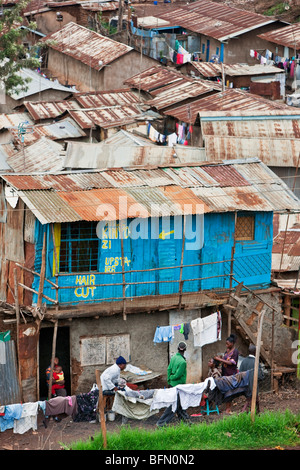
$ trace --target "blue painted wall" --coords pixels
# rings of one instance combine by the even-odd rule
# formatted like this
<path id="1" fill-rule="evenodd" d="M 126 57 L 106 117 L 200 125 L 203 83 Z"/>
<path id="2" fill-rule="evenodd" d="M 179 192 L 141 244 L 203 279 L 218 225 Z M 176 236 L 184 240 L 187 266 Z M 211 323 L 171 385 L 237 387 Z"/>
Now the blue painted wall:
<path id="1" fill-rule="evenodd" d="M 141 237 L 136 239 L 130 237 L 124 238 L 124 249 L 125 271 L 149 269 L 168 266 L 175 269 L 145 272 L 130 272 L 125 275 L 126 283 L 141 282 L 146 284 L 135 285 L 126 284 L 126 297 L 178 293 L 180 282 L 172 283 L 166 281 L 179 280 L 182 248 L 182 236 L 175 239 L 173 232 L 164 239 L 149 236 L 154 220 L 144 220 L 142 228 L 139 226 Z M 105 274 L 86 273 L 59 275 L 59 286 L 75 286 L 68 289 L 60 289 L 59 300 L 62 304 L 76 304 L 80 302 L 97 302 L 108 299 L 112 301 L 122 297 L 122 288 L 121 243 L 119 237 L 111 240 L 110 244 L 99 239 L 99 256 L 98 271 Z M 272 243 L 273 235 L 272 226 L 273 212 L 255 212 L 255 240 L 236 242 L 233 272 L 237 280 L 250 287 L 266 287 L 270 284 L 271 274 Z M 191 249 L 193 241 L 189 235 L 186 240 L 183 261 L 184 265 L 230 260 L 234 237 L 234 227 L 235 213 L 214 214 L 205 214 L 200 230 L 203 230 L 203 245 L 201 241 L 197 249 Z M 223 277 L 211 277 L 230 274 L 230 262 L 216 264 L 211 264 L 182 268 L 182 278 L 188 280 L 183 285 L 183 292 L 191 292 L 224 288 L 228 289 L 230 284 L 229 276 Z M 42 226 L 37 220 L 36 225 L 36 247 L 35 270 L 39 272 L 41 265 L 41 255 L 44 230 L 47 235 L 47 260 L 46 277 L 55 282 L 53 267 L 53 240 L 51 225 Z M 189 218 L 186 231 L 199 229 L 195 216 Z M 43 292 L 51 298 L 55 299 L 55 292 L 47 282 Z M 159 222 L 158 232 L 163 233 L 165 219 L 154 219 Z M 171 217 L 169 232 L 173 231 L 178 220 Z M 38 290 L 39 280 L 36 276 L 33 287 Z M 109 284 L 108 286 L 96 287 L 97 284 Z M 127 227 L 134 221 L 128 219 Z M 198 278 L 210 278 L 202 280 L 193 280 Z M 152 281 L 163 281 L 156 284 Z M 120 282 L 119 286 L 111 285 Z M 32 301 L 36 302 L 36 295 Z"/>

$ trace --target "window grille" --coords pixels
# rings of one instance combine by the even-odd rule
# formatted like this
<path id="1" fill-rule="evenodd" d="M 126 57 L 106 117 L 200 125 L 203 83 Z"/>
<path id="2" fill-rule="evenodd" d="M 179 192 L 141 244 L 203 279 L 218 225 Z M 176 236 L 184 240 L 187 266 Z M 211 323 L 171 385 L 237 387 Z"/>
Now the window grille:
<path id="1" fill-rule="evenodd" d="M 60 263 L 60 272 L 81 272 L 98 271 L 99 246 L 100 248 L 99 240 L 96 233 L 96 222 L 78 222 L 73 224 L 62 224 L 61 227 Z"/>
<path id="2" fill-rule="evenodd" d="M 255 220 L 254 216 L 239 216 L 237 217 L 236 226 L 236 237 L 235 235 L 236 240 L 254 240 L 254 220 Z"/>

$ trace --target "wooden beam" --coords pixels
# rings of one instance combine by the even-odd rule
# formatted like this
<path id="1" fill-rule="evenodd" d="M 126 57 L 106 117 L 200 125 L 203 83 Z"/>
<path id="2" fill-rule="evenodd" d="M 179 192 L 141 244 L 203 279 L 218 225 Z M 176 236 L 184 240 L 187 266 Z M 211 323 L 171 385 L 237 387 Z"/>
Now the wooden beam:
<path id="1" fill-rule="evenodd" d="M 105 418 L 104 405 L 104 401 L 101 382 L 100 377 L 100 370 L 96 368 L 95 374 L 96 372 L 96 381 L 99 391 L 99 395 L 98 404 L 100 419 L 101 426 L 101 430 L 103 441 L 103 447 L 107 449 L 107 444 L 106 425 Z"/>
<path id="2" fill-rule="evenodd" d="M 48 399 L 51 399 L 51 391 L 53 379 L 54 357 L 55 359 L 56 351 L 57 332 L 58 326 L 58 321 L 56 321 L 54 325 L 53 337 L 52 348 L 51 367 L 50 374 L 50 378 L 48 392 Z"/>
<path id="3" fill-rule="evenodd" d="M 40 279 L 38 295 L 37 303 L 37 307 L 40 308 L 42 307 L 42 303 L 44 284 L 45 279 L 46 263 L 46 232 L 44 232 L 43 242 L 42 255 L 41 271 L 40 275 Z"/>
<path id="4" fill-rule="evenodd" d="M 18 285 L 17 268 L 14 268 L 14 283 L 15 303 L 16 316 L 17 326 L 17 348 L 18 368 L 18 376 L 20 388 L 21 396 L 21 400 L 22 398 L 22 384 L 21 375 L 20 354 L 20 309 L 19 304 Z"/>
<path id="5" fill-rule="evenodd" d="M 252 391 L 251 410 L 251 419 L 253 423 L 255 416 L 256 405 L 256 401 L 258 385 L 258 373 L 259 363 L 261 344 L 262 328 L 263 324 L 263 320 L 265 313 L 266 310 L 263 310 L 260 315 L 258 319 L 258 328 L 257 337 L 256 348 L 255 361 L 254 368 L 253 387 Z"/>

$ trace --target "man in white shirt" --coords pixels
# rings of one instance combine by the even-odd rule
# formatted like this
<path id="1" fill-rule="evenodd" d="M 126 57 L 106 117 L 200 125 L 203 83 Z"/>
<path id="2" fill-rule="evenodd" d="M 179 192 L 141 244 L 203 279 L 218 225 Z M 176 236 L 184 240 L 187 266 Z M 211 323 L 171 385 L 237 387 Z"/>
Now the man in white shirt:
<path id="1" fill-rule="evenodd" d="M 102 373 L 100 377 L 103 395 L 113 395 L 117 389 L 118 380 L 120 379 L 120 372 L 125 369 L 127 363 L 123 356 L 119 356 L 116 361 L 116 363 L 109 367 Z"/>

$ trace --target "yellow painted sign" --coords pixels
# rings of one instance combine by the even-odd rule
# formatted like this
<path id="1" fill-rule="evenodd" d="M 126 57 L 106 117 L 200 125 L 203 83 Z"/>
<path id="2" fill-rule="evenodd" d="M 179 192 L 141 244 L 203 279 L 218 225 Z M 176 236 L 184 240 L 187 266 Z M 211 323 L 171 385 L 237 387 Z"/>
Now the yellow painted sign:
<path id="1" fill-rule="evenodd" d="M 81 297 L 86 298 L 91 294 L 92 297 L 94 297 L 94 291 L 96 287 L 94 286 L 95 282 L 95 275 L 78 275 L 77 274 L 75 283 L 77 286 L 77 284 L 81 286 L 82 287 L 77 287 L 74 292 L 76 297 Z"/>

